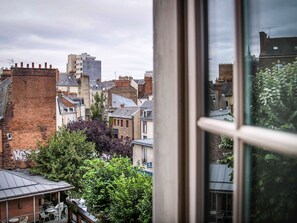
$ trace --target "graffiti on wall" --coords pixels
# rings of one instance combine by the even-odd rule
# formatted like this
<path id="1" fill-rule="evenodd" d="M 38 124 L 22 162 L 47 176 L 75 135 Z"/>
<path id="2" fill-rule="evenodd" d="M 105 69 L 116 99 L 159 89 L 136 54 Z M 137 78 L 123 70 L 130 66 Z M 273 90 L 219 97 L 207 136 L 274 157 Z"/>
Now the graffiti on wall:
<path id="1" fill-rule="evenodd" d="M 26 161 L 27 159 L 27 154 L 28 156 L 31 152 L 30 150 L 18 149 L 14 150 L 13 151 L 13 156 L 15 161 Z"/>

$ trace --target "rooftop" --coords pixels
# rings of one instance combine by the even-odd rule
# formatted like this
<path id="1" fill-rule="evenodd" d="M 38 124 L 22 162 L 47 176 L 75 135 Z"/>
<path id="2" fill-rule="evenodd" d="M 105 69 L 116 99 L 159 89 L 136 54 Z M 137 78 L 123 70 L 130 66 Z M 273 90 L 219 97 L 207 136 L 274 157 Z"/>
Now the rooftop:
<path id="1" fill-rule="evenodd" d="M 127 98 L 116 94 L 112 94 L 112 107 L 115 108 L 120 108 L 122 104 L 123 105 L 126 107 L 135 107 L 137 106 L 132 99 Z"/>
<path id="2" fill-rule="evenodd" d="M 135 113 L 139 111 L 139 108 L 137 107 L 127 107 L 123 108 L 117 108 L 114 112 L 110 114 L 110 117 L 119 118 L 132 118 L 132 117 Z"/>
<path id="3" fill-rule="evenodd" d="M 148 139 L 143 139 L 133 140 L 132 143 L 133 144 L 144 146 L 150 147 L 153 148 L 154 144 L 154 139 L 152 138 L 146 138 Z"/>
<path id="4" fill-rule="evenodd" d="M 3 81 L 0 84 L 0 120 L 4 118 L 5 114 L 6 105 L 7 101 L 7 96 L 8 90 L 7 92 L 8 87 L 11 83 L 11 79 L 7 79 Z"/>
<path id="5" fill-rule="evenodd" d="M 75 77 L 73 75 L 66 73 L 60 73 L 59 75 L 59 79 L 57 85 L 58 86 L 78 86 L 78 84 Z"/>
<path id="6" fill-rule="evenodd" d="M 0 201 L 12 200 L 17 199 L 21 197 L 30 197 L 35 195 L 55 192 L 68 190 L 74 187 L 69 184 L 63 181 L 57 182 L 51 181 L 39 175 L 33 175 L 28 172 L 28 170 L 13 170 L 15 171 L 8 170 L 4 170 L 0 169 Z"/>

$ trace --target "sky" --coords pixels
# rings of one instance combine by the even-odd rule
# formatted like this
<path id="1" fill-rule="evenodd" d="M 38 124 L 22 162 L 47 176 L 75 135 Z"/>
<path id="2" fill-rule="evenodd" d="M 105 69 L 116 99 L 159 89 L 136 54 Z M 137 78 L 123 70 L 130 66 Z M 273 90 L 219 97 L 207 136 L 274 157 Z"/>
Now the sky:
<path id="1" fill-rule="evenodd" d="M 44 62 L 51 64 L 61 72 L 66 72 L 67 54 L 76 54 L 87 53 L 95 57 L 102 62 L 102 80 L 109 80 L 122 75 L 128 75 L 136 78 L 143 78 L 145 71 L 153 70 L 152 9 L 152 0 L 33 0 L 28 0 L 24 1 L 14 0 L 0 0 L 1 5 L 0 28 L 0 67 L 10 67 L 12 59 L 16 63 L 24 62 L 24 64 L 30 63 L 41 64 L 44 66 Z"/>
<path id="2" fill-rule="evenodd" d="M 246 41 L 247 45 L 245 47 L 250 49 L 251 54 L 259 58 L 260 49 L 259 32 L 263 31 L 272 38 L 283 37 L 297 37 L 297 31 L 296 27 L 297 17 L 297 0 L 249 0 L 245 11 L 246 13 L 247 24 L 246 29 L 248 33 Z M 218 69 L 219 64 L 226 63 L 230 63 L 234 64 L 235 60 L 235 28 L 234 10 L 233 5 L 236 0 L 208 0 L 209 8 L 209 19 L 208 23 L 209 35 L 209 79 L 214 80 L 219 76 Z"/>

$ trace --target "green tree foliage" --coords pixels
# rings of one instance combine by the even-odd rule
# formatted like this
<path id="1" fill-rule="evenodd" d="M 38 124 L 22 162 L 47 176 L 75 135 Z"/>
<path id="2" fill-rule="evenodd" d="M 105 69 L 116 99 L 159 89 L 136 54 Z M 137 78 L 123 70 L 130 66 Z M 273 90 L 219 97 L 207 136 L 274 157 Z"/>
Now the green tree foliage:
<path id="1" fill-rule="evenodd" d="M 94 104 L 92 104 L 90 108 L 91 112 L 91 118 L 94 120 L 98 120 L 102 122 L 104 121 L 104 113 L 105 107 L 106 97 L 102 91 L 100 94 L 97 91 L 96 94 L 94 96 Z"/>
<path id="2" fill-rule="evenodd" d="M 83 197 L 87 200 L 87 206 L 92 210 L 90 211 L 104 222 L 108 221 L 115 222 L 151 222 L 152 214 L 151 207 L 152 209 L 152 181 L 151 177 L 146 174 L 139 171 L 139 168 L 133 167 L 129 159 L 120 157 L 121 158 L 114 158 L 109 161 L 106 161 L 100 158 L 91 160 L 85 162 L 85 166 L 81 170 L 86 173 L 83 175 L 84 189 Z"/>
<path id="3" fill-rule="evenodd" d="M 251 211 L 255 218 L 255 222 L 294 222 L 297 217 L 297 179 L 296 175 L 297 171 L 297 162 L 296 158 L 283 156 L 279 154 L 268 152 L 260 148 L 254 148 L 250 150 L 251 154 L 251 168 L 250 172 L 251 184 Z M 252 84 L 252 97 L 253 101 L 252 112 L 252 124 L 274 130 L 296 132 L 297 128 L 297 61 L 279 68 L 275 67 L 259 71 L 254 78 Z M 225 163 L 229 166 L 233 167 L 233 152 L 225 153 L 225 158 L 218 162 Z M 226 137 L 222 137 L 221 147 L 226 148 L 233 148 L 233 141 Z"/>
<path id="4" fill-rule="evenodd" d="M 296 220 L 297 206 L 297 179 L 296 175 L 297 169 L 297 163 L 296 158 L 289 157 L 265 151 L 262 149 L 252 149 L 252 171 L 253 205 L 256 217 L 258 222 L 292 222 Z M 276 130 L 297 132 L 297 60 L 291 64 L 287 64 L 281 68 L 274 67 L 270 69 L 261 70 L 256 76 L 253 82 L 253 120 L 255 125 L 258 126 Z"/>
<path id="5" fill-rule="evenodd" d="M 95 151 L 95 145 L 91 142 L 87 142 L 85 134 L 81 131 L 71 132 L 62 127 L 56 134 L 49 139 L 45 145 L 39 144 L 38 146 L 38 150 L 34 151 L 30 154 L 29 159 L 33 161 L 34 165 L 30 170 L 32 174 L 39 174 L 44 176 L 52 180 L 57 181 L 61 180 L 66 181 L 76 187 L 76 191 L 79 191 L 81 189 L 80 184 L 81 172 L 78 170 L 85 160 L 93 158 Z"/>

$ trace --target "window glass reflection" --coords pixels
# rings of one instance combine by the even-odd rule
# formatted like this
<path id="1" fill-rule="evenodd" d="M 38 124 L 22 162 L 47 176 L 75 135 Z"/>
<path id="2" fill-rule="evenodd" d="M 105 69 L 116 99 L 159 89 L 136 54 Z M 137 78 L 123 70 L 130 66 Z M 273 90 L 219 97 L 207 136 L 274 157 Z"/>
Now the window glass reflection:
<path id="1" fill-rule="evenodd" d="M 211 134 L 207 134 L 207 142 L 209 161 L 208 169 L 209 175 L 209 185 L 207 193 L 208 195 L 207 201 L 208 203 L 208 222 L 232 222 L 232 208 L 233 186 L 233 140 L 227 137 Z"/>
<path id="2" fill-rule="evenodd" d="M 246 27 L 247 37 L 245 41 L 246 61 L 246 68 L 245 72 L 249 86 L 246 86 L 246 93 L 248 96 L 246 103 L 247 116 L 246 123 L 277 130 L 297 132 L 297 29 L 296 25 L 297 19 L 297 0 L 289 0 L 284 2 L 281 0 L 251 0 L 246 2 L 247 6 L 245 16 L 248 26 Z"/>
<path id="3" fill-rule="evenodd" d="M 246 162 L 248 163 L 246 173 L 246 200 L 248 201 L 245 206 L 246 222 L 296 222 L 297 216 L 297 159 L 293 157 L 290 157 L 263 150 L 260 148 L 254 148 L 250 146 L 246 146 L 247 153 L 250 154 L 246 156 Z"/>
<path id="4" fill-rule="evenodd" d="M 208 30 L 209 42 L 208 51 L 209 57 L 208 61 L 209 67 L 208 81 L 209 79 L 208 94 L 208 104 L 209 116 L 212 118 L 222 120 L 233 121 L 233 74 L 235 53 L 234 34 L 234 17 L 233 0 L 210 0 L 208 3 Z"/>

